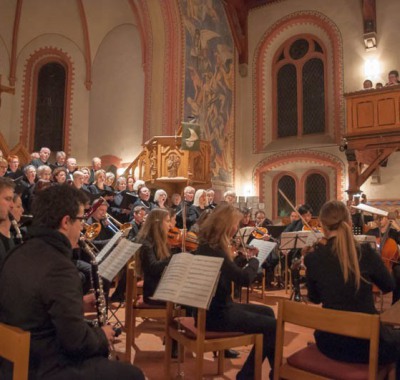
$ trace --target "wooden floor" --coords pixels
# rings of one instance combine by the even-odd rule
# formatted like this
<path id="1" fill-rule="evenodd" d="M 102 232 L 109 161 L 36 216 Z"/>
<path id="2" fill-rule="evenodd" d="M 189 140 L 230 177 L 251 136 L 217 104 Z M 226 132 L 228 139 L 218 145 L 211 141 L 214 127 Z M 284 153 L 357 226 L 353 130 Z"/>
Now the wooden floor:
<path id="1" fill-rule="evenodd" d="M 138 328 L 138 332 L 131 359 L 132 363 L 141 368 L 149 380 L 165 380 L 163 363 L 164 357 L 164 348 L 163 344 L 164 326 L 161 321 L 147 319 L 140 322 Z M 237 373 L 242 366 L 251 348 L 251 346 L 234 348 L 240 353 L 239 359 L 225 359 L 225 376 L 217 376 L 217 360 L 213 358 L 212 352 L 205 355 L 204 379 L 235 379 Z M 309 342 L 314 341 L 313 332 L 309 329 L 289 325 L 285 338 L 285 344 L 284 355 L 285 357 L 303 347 Z M 289 298 L 291 295 L 283 290 L 267 291 L 263 302 L 261 298 L 261 293 L 258 289 L 250 294 L 250 302 L 255 303 L 261 303 L 272 307 L 277 314 L 277 300 L 284 298 Z M 174 361 L 172 374 L 174 379 L 182 379 L 182 377 L 178 377 L 179 372 L 183 374 L 183 379 L 188 380 L 193 379 L 194 371 L 194 362 L 192 354 L 187 352 L 185 356 L 185 360 L 180 369 L 176 360 Z M 114 348 L 118 354 L 123 357 L 125 350 L 125 334 L 123 333 L 119 336 Z M 270 368 L 267 359 L 263 364 L 263 379 L 267 380 Z M 384 296 L 384 309 L 390 305 L 391 295 Z M 124 320 L 124 309 L 120 309 L 117 313 L 118 318 L 122 321 Z"/>

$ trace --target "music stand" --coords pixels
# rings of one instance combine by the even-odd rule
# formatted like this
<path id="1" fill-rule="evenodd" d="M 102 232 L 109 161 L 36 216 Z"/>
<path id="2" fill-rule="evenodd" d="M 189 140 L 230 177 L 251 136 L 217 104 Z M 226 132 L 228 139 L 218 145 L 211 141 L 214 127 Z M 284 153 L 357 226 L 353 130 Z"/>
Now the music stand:
<path id="1" fill-rule="evenodd" d="M 307 246 L 311 246 L 318 238 L 323 236 L 323 234 L 319 232 L 305 231 L 297 231 L 295 232 L 283 232 L 281 235 L 280 247 L 279 250 L 281 251 L 286 250 L 301 249 Z M 287 294 L 288 282 L 288 253 L 285 256 L 285 291 Z M 291 300 L 295 294 L 293 288 L 290 298 Z M 302 298 L 301 295 L 300 293 L 300 298 Z"/>

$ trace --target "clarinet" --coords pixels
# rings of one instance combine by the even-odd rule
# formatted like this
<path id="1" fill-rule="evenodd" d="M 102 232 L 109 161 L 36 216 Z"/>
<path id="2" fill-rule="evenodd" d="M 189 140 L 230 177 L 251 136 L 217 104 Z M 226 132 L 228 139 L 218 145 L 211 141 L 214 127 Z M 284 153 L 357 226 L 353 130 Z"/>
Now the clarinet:
<path id="1" fill-rule="evenodd" d="M 98 264 L 96 260 L 96 257 L 93 251 L 89 246 L 84 240 L 79 240 L 79 244 L 82 250 L 83 250 L 89 255 L 91 262 L 92 286 L 93 286 L 96 302 L 97 319 L 94 324 L 94 326 L 99 327 L 106 325 L 107 321 L 107 309 L 105 295 L 104 295 L 102 279 L 99 274 L 98 268 Z"/>
<path id="2" fill-rule="evenodd" d="M 11 223 L 16 234 L 15 238 L 18 245 L 23 243 L 23 238 L 21 232 L 19 228 L 18 223 L 15 219 L 13 215 L 9 212 L 9 219 Z"/>

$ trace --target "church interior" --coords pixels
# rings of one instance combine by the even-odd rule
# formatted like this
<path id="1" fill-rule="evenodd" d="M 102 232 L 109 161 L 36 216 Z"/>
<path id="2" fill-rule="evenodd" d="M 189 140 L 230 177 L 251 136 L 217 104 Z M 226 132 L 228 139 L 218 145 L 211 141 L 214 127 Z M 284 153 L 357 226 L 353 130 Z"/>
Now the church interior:
<path id="1" fill-rule="evenodd" d="M 236 206 L 249 209 L 253 216 L 260 209 L 275 224 L 287 224 L 293 206 L 309 204 L 315 220 L 325 202 L 333 200 L 356 204 L 360 203 L 400 215 L 400 171 L 400 80 L 391 81 L 389 73 L 400 69 L 400 29 L 399 25 L 400 1 L 394 0 L 113 0 L 0 0 L 0 148 L 4 157 L 17 156 L 22 167 L 32 160 L 32 154 L 47 146 L 51 151 L 49 161 L 53 163 L 59 150 L 76 160 L 77 167 L 91 168 L 93 157 L 99 157 L 106 171 L 144 181 L 149 190 L 165 189 L 169 201 L 172 194 L 182 194 L 184 187 L 214 190 L 216 203 L 223 201 L 225 192 L 233 192 Z M 164 379 L 160 369 L 164 365 L 163 324 L 144 319 L 131 357 L 134 363 L 144 369 L 149 379 Z M 204 372 L 209 379 L 234 379 L 250 349 L 240 347 L 241 358 L 229 361 L 224 375 L 215 375 L 216 361 L 209 352 Z M 290 331 L 284 354 L 291 354 L 314 338 L 310 330 L 300 327 Z M 267 303 L 277 311 L 277 298 L 289 298 L 290 291 L 276 289 L 260 301 L 261 290 L 256 288 L 249 298 L 256 303 Z M 194 362 L 183 363 L 186 379 L 194 379 Z M 118 351 L 125 351 L 126 338 L 124 333 L 116 345 Z M 381 309 L 390 307 L 390 298 L 381 296 Z M 126 320 L 124 307 L 114 313 L 118 320 Z M 264 361 L 262 379 L 268 379 L 269 364 Z"/>
<path id="2" fill-rule="evenodd" d="M 60 150 L 77 160 L 78 166 L 90 166 L 92 157 L 102 157 L 105 166 L 128 170 L 138 178 L 143 177 L 155 187 L 170 186 L 178 191 L 188 184 L 216 189 L 216 199 L 221 200 L 224 191 L 234 189 L 240 202 L 260 203 L 271 219 L 276 219 L 288 214 L 284 201 L 277 194 L 277 188 L 284 189 L 294 204 L 311 203 L 316 210 L 328 199 L 345 200 L 361 191 L 366 194 L 371 205 L 396 209 L 399 196 L 396 184 L 398 176 L 397 130 L 399 126 L 398 89 L 383 88 L 382 97 L 389 100 L 383 104 L 374 88 L 377 83 L 387 84 L 389 71 L 399 69 L 398 43 L 396 14 L 400 5 L 395 1 L 340 1 L 334 4 L 313 0 L 149 1 L 119 0 L 111 1 L 1 1 L 0 60 L 1 90 L 0 126 L 0 148 L 6 153 L 17 153 L 22 163 L 28 163 L 30 153 L 48 145 L 53 153 Z M 170 177 L 164 162 L 174 152 L 180 154 L 182 125 L 189 122 L 199 125 L 200 139 L 206 143 L 201 152 L 178 170 L 176 177 Z M 373 89 L 361 92 L 365 78 L 373 81 Z M 46 88 L 46 78 L 58 75 L 59 80 Z M 171 137 L 160 145 L 168 148 L 156 147 L 158 137 Z M 157 160 L 157 169 L 150 166 L 153 159 Z M 156 158 L 150 155 L 154 147 Z M 38 91 L 42 80 L 43 92 Z"/>

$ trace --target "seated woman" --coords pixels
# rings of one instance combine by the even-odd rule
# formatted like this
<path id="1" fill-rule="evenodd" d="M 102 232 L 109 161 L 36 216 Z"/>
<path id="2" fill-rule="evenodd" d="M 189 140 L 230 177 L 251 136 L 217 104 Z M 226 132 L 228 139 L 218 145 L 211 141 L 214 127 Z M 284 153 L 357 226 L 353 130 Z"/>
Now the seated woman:
<path id="1" fill-rule="evenodd" d="M 347 208 L 344 203 L 337 201 L 332 201 L 327 203 L 322 207 L 319 218 L 322 225 L 323 232 L 327 240 L 326 244 L 318 244 L 314 251 L 305 256 L 306 274 L 309 300 L 315 303 L 322 303 L 322 307 L 338 310 L 376 314 L 371 285 L 376 284 L 385 293 L 393 290 L 394 282 L 380 257 L 372 249 L 368 243 L 360 246 L 356 243 L 352 234 L 351 217 Z M 325 355 L 333 359 L 347 362 L 368 363 L 369 357 L 369 345 L 368 341 L 317 331 L 315 337 L 318 348 Z M 400 331 L 382 325 L 380 330 L 379 363 L 389 363 L 397 360 L 399 369 L 400 347 Z"/>
<path id="2" fill-rule="evenodd" d="M 158 208 L 153 210 L 147 215 L 146 220 L 140 230 L 135 241 L 142 244 L 136 258 L 139 270 L 143 273 L 143 293 L 144 301 L 149 304 L 162 304 L 163 302 L 153 300 L 150 298 L 154 293 L 161 278 L 162 273 L 169 263 L 171 256 L 167 243 L 167 236 L 170 225 L 170 213 L 165 209 Z"/>
<path id="3" fill-rule="evenodd" d="M 231 295 L 231 282 L 244 286 L 249 286 L 256 276 L 259 264 L 257 259 L 251 258 L 244 269 L 239 268 L 233 261 L 230 244 L 233 236 L 237 230 L 242 214 L 230 204 L 222 204 L 216 207 L 201 226 L 199 233 L 199 247 L 195 254 L 224 258 L 216 293 L 207 312 L 206 329 L 212 331 L 235 331 L 247 333 L 263 333 L 263 360 L 267 356 L 271 367 L 273 369 L 274 358 L 276 323 L 273 310 L 269 306 L 249 304 L 241 304 L 233 302 Z M 254 378 L 254 347 L 237 376 L 237 380 Z M 272 379 L 272 370 L 270 375 Z"/>

